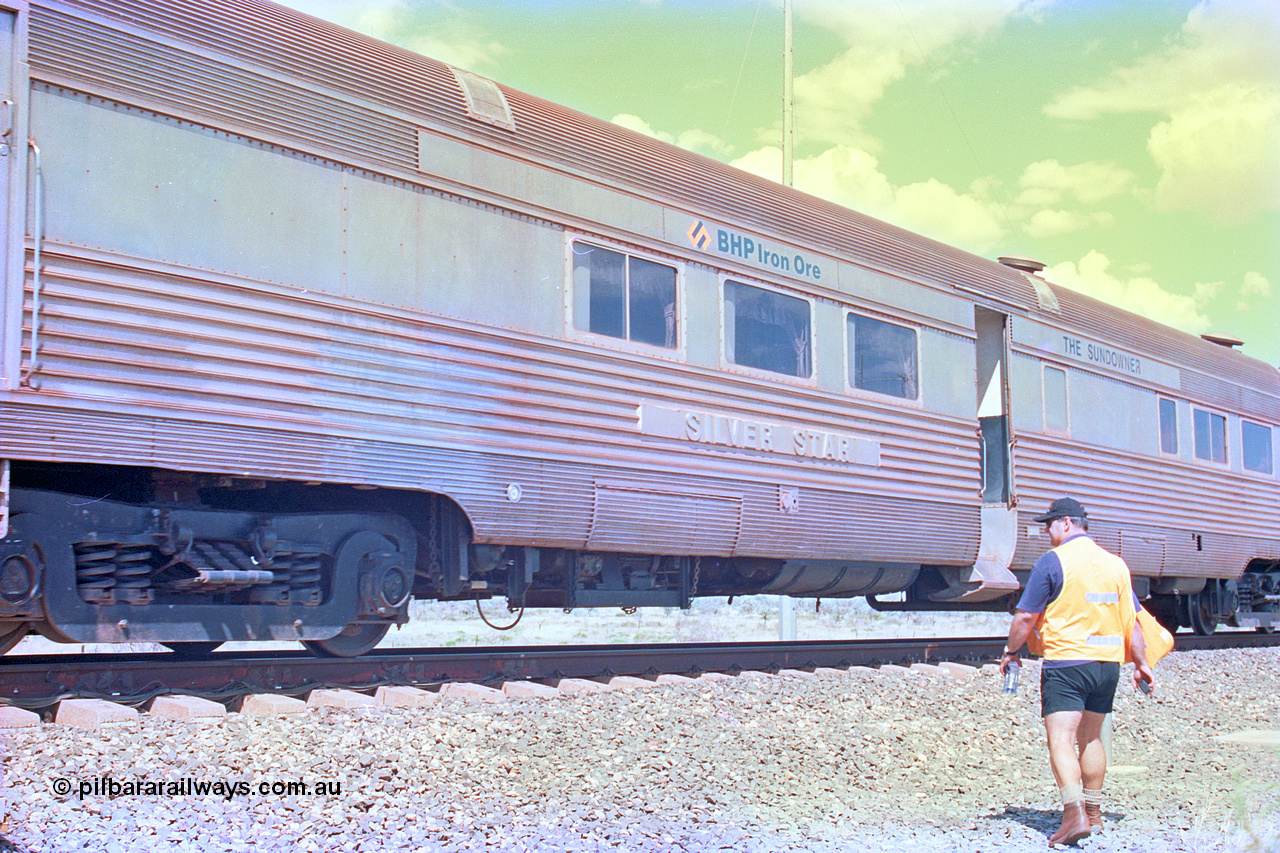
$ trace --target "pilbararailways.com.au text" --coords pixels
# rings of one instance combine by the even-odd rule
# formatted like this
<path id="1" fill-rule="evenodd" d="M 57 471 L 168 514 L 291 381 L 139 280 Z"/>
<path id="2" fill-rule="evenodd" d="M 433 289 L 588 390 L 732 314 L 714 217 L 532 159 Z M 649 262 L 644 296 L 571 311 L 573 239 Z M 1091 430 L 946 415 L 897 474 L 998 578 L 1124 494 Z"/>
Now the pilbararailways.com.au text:
<path id="1" fill-rule="evenodd" d="M 237 797 L 257 796 L 262 797 L 332 796 L 341 794 L 341 780 L 289 781 L 284 780 L 252 782 L 241 780 L 208 780 L 189 777 L 162 780 L 142 778 L 118 779 L 106 775 L 87 779 L 55 778 L 52 783 L 53 792 L 59 796 L 75 795 L 80 800 L 90 797 L 151 797 L 214 796 L 229 801 Z"/>

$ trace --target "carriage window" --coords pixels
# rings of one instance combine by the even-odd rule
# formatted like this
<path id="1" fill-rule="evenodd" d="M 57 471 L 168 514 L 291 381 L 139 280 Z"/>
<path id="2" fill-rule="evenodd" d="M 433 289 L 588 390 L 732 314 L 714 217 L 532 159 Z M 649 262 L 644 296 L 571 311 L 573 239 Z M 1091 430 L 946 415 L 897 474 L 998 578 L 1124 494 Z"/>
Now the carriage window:
<path id="1" fill-rule="evenodd" d="M 1270 427 L 1253 423 L 1248 421 L 1242 421 L 1242 436 L 1243 464 L 1245 469 L 1266 474 L 1273 474 L 1272 449 L 1272 436 Z"/>
<path id="2" fill-rule="evenodd" d="M 726 281 L 724 293 L 725 307 L 725 354 L 728 361 L 734 364 L 761 369 L 792 376 L 808 377 L 811 373 L 810 305 L 805 300 L 733 281 Z"/>
<path id="3" fill-rule="evenodd" d="M 1066 375 L 1064 370 L 1046 366 L 1043 375 L 1044 397 L 1044 413 L 1046 429 L 1064 432 L 1068 430 L 1068 405 Z"/>
<path id="4" fill-rule="evenodd" d="M 847 317 L 849 382 L 853 387 L 907 399 L 918 399 L 917 337 L 916 330 L 868 317 L 850 313 Z"/>
<path id="5" fill-rule="evenodd" d="M 1195 454 L 1197 458 L 1224 464 L 1227 462 L 1226 437 L 1226 420 L 1224 416 L 1199 409 L 1194 409 Z"/>
<path id="6" fill-rule="evenodd" d="M 1160 437 L 1161 452 L 1168 454 L 1177 454 L 1178 447 L 1176 405 L 1175 400 L 1160 398 L 1159 403 Z"/>
<path id="7" fill-rule="evenodd" d="M 581 242 L 574 242 L 574 326 L 580 330 L 667 348 L 676 347 L 676 271 L 673 267 Z"/>

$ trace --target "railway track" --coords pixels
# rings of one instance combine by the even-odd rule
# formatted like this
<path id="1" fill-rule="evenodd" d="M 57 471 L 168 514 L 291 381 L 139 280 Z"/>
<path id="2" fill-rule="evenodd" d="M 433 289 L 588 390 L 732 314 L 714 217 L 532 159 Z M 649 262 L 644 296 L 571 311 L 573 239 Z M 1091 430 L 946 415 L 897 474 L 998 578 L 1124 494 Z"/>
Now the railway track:
<path id="1" fill-rule="evenodd" d="M 949 661 L 979 663 L 997 658 L 1004 645 L 1004 637 L 732 643 L 549 646 L 409 649 L 367 654 L 357 658 L 317 658 L 303 651 L 269 651 L 250 653 L 216 653 L 197 659 L 161 653 L 19 656 L 0 658 L 0 702 L 31 709 L 47 708 L 67 698 L 103 698 L 139 706 L 157 695 L 181 693 L 227 702 L 251 693 L 304 694 L 316 688 L 337 687 L 360 691 L 391 684 L 429 687 L 456 680 L 490 684 L 518 680 L 551 681 L 562 678 L 600 678 L 620 675 L 653 676 L 666 673 L 768 671 Z M 1280 645 L 1280 634 L 1224 632 L 1207 636 L 1178 635 L 1175 652 Z"/>

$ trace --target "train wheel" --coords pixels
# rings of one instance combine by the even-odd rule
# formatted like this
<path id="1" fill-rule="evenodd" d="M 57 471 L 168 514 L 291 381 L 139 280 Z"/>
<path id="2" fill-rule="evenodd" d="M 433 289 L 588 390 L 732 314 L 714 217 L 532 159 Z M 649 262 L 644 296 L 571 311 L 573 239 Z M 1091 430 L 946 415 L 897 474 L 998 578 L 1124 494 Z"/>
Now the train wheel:
<path id="1" fill-rule="evenodd" d="M 1206 590 L 1189 597 L 1188 606 L 1190 625 L 1195 633 L 1201 635 L 1209 635 L 1215 632 L 1220 622 L 1221 618 L 1213 599 Z"/>
<path id="2" fill-rule="evenodd" d="M 29 631 L 29 624 L 24 622 L 16 623 L 0 623 L 0 656 L 11 650 Z"/>
<path id="3" fill-rule="evenodd" d="M 163 645 L 171 650 L 177 658 L 201 658 L 211 653 L 222 645 L 222 641 L 194 641 L 192 642 L 180 642 L 164 643 Z"/>
<path id="4" fill-rule="evenodd" d="M 383 638 L 389 630 L 390 623 L 352 623 L 337 635 L 328 639 L 302 641 L 304 647 L 317 656 L 326 657 L 357 657 L 374 648 Z"/>

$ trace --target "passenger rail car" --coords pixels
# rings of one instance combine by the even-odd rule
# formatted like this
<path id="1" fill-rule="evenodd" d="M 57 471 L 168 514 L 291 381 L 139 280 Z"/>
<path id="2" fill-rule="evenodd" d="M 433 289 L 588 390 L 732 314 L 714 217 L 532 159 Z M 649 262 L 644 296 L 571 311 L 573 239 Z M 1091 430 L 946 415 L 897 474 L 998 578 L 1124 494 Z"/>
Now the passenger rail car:
<path id="1" fill-rule="evenodd" d="M 147 640 L 192 649 L 232 640 L 298 639 L 322 654 L 360 654 L 406 617 L 408 600 L 504 597 L 515 607 L 687 606 L 693 596 L 768 593 L 814 597 L 868 596 L 880 608 L 1008 608 L 1045 541 L 1029 518 L 1065 491 L 1089 505 L 1096 538 L 1129 561 L 1141 593 L 1164 621 L 1206 631 L 1225 618 L 1266 629 L 1275 626 L 1280 558 L 1280 377 L 1274 367 L 1051 285 L 1026 261 L 991 262 L 442 64 L 264 1 L 0 2 L 3 313 L 0 317 L 0 646 L 35 631 L 62 642 Z"/>

